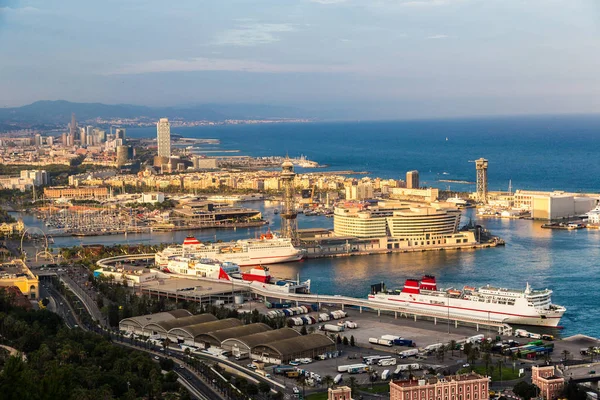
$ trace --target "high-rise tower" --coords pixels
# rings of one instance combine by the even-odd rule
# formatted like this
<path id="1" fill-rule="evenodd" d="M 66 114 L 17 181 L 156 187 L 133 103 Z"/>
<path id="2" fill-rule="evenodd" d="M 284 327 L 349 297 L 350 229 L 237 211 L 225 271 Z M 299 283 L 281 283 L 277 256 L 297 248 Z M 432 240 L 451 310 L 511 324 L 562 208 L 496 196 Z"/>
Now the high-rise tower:
<path id="1" fill-rule="evenodd" d="M 291 239 L 293 244 L 298 244 L 297 219 L 297 215 L 295 203 L 295 198 L 294 181 L 295 175 L 293 163 L 286 159 L 282 164 L 282 171 L 280 177 L 283 190 L 283 195 L 282 210 L 280 214 L 281 218 L 281 236 Z"/>
<path id="2" fill-rule="evenodd" d="M 477 202 L 483 204 L 487 204 L 488 200 L 488 187 L 487 176 L 488 160 L 482 158 L 475 160 L 477 177 L 476 182 L 476 198 Z"/>
<path id="3" fill-rule="evenodd" d="M 416 170 L 411 170 L 413 171 L 408 171 L 406 174 L 406 187 L 410 189 L 419 189 L 420 186 L 419 181 L 419 172 Z"/>
<path id="4" fill-rule="evenodd" d="M 70 122 L 69 129 L 69 135 L 71 138 L 71 146 L 74 142 L 74 141 L 76 138 L 77 123 L 76 122 L 75 113 L 72 113 L 71 124 Z"/>
<path id="5" fill-rule="evenodd" d="M 161 118 L 157 124 L 157 133 L 158 155 L 160 157 L 171 158 L 171 147 L 170 130 L 170 126 L 169 122 L 167 118 Z"/>

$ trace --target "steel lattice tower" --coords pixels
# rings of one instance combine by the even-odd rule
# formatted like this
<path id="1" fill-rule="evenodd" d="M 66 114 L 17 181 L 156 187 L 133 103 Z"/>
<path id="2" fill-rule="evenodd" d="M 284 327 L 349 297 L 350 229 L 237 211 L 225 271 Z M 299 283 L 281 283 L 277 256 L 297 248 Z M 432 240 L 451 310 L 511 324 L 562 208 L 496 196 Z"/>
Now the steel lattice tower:
<path id="1" fill-rule="evenodd" d="M 476 199 L 478 203 L 484 204 L 488 204 L 488 183 L 487 178 L 488 160 L 482 158 L 475 160 L 477 177 L 476 184 Z"/>
<path id="2" fill-rule="evenodd" d="M 282 171 L 280 177 L 283 190 L 282 209 L 280 214 L 281 218 L 281 236 L 291 239 L 293 244 L 298 244 L 297 217 L 295 202 L 295 198 L 294 181 L 295 175 L 293 164 L 287 158 L 282 164 Z"/>

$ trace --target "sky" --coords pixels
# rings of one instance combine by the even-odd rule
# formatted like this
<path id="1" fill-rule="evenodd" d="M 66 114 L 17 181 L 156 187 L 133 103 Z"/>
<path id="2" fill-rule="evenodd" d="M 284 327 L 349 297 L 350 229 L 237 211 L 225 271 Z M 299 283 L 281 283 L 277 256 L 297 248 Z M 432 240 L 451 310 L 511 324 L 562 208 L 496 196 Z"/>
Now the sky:
<path id="1" fill-rule="evenodd" d="M 284 105 L 315 110 L 343 110 L 357 119 L 388 119 L 413 117 L 564 113 L 600 113 L 600 0 L 143 0 L 0 0 L 0 107 L 20 106 L 39 100 L 57 100 L 166 106 L 214 103 L 242 103 Z"/>

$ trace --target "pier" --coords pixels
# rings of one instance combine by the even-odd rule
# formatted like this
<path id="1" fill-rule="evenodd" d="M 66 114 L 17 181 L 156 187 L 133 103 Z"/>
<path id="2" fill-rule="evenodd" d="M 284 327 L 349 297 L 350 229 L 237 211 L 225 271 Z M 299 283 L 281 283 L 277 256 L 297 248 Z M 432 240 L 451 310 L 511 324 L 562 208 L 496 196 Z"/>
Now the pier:
<path id="1" fill-rule="evenodd" d="M 391 314 L 396 318 L 424 319 L 431 321 L 435 324 L 446 321 L 448 325 L 452 324 L 455 328 L 459 326 L 474 326 L 478 332 L 481 329 L 493 329 L 501 335 L 511 335 L 512 329 L 508 324 L 484 319 L 460 317 L 451 317 L 445 312 L 438 313 L 427 311 L 409 309 L 405 307 L 380 304 L 368 300 L 346 296 L 290 293 L 278 291 L 276 285 L 267 285 L 255 281 L 251 282 L 239 280 L 228 281 L 199 277 L 173 277 L 177 280 L 196 281 L 210 284 L 211 294 L 204 293 L 207 289 L 202 285 L 183 285 L 179 286 L 167 285 L 159 280 L 153 282 L 141 283 L 137 287 L 141 292 L 151 295 L 185 301 L 200 302 L 207 299 L 207 295 L 219 297 L 219 293 L 215 292 L 212 286 L 218 285 L 224 289 L 220 293 L 233 297 L 237 294 L 248 293 L 261 297 L 265 300 L 274 299 L 280 302 L 291 301 L 297 305 L 304 304 L 317 304 L 320 310 L 322 304 L 339 306 L 343 311 L 346 307 L 358 309 L 360 313 L 367 311 L 376 312 L 379 316 L 383 313 Z M 104 268 L 111 268 L 117 263 L 138 260 L 154 260 L 155 253 L 127 255 L 106 258 L 98 261 L 97 266 Z"/>

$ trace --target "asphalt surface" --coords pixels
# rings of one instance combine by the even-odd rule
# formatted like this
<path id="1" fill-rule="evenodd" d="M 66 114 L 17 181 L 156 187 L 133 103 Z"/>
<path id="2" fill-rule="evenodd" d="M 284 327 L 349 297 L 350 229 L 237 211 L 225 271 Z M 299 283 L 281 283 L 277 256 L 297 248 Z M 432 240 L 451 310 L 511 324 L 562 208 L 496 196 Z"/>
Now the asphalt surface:
<path id="1" fill-rule="evenodd" d="M 176 364 L 174 371 L 178 374 L 182 384 L 190 393 L 192 398 L 200 400 L 211 400 L 219 398 L 223 398 L 216 388 L 212 388 L 207 384 L 196 376 L 184 362 L 185 356 L 173 352 L 169 352 L 168 356 L 175 359 Z M 82 328 L 74 310 L 63 296 L 54 288 L 50 282 L 44 281 L 40 286 L 40 296 L 49 298 L 50 303 L 47 305 L 49 310 L 58 314 L 63 320 L 69 329 L 73 329 Z M 114 344 L 120 345 L 124 345 L 139 351 L 143 351 L 151 355 L 157 363 L 166 356 L 160 354 L 160 350 L 157 346 L 153 349 L 147 349 L 141 348 L 132 344 L 130 339 L 125 339 L 121 344 L 118 339 L 115 333 L 111 335 Z M 97 326 L 86 326 L 85 329 L 101 334 L 106 333 Z"/>

